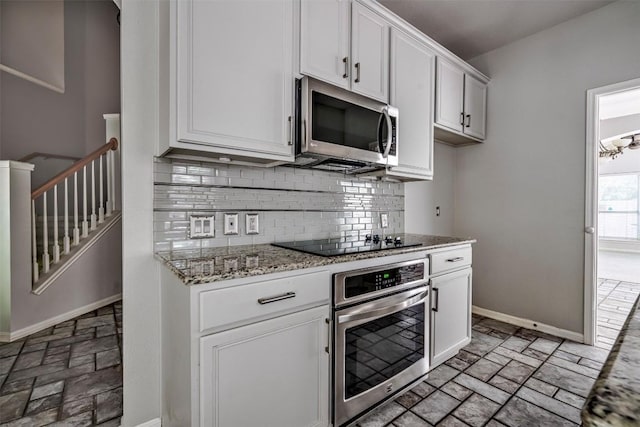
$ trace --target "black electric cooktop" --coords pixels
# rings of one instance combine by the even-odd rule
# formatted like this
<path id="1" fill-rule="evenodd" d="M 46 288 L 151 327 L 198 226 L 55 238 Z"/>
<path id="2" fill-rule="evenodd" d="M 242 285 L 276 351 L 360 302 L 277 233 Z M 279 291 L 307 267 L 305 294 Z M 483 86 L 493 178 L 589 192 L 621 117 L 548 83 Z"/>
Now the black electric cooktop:
<path id="1" fill-rule="evenodd" d="M 320 239 L 316 240 L 271 243 L 275 246 L 294 250 L 306 253 L 328 257 L 348 254 L 369 252 L 412 247 L 421 246 L 421 242 L 406 241 L 402 235 L 381 237 L 377 235 L 367 235 L 366 239 L 353 241 L 346 238 Z"/>

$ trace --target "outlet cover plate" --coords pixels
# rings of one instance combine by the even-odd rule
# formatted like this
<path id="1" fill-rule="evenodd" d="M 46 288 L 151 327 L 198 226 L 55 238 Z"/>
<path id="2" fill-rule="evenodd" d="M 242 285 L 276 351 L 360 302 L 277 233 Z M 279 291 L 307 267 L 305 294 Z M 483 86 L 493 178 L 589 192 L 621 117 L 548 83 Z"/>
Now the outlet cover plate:
<path id="1" fill-rule="evenodd" d="M 239 228 L 238 223 L 239 213 L 224 213 L 224 235 L 235 235 L 239 234 Z"/>
<path id="2" fill-rule="evenodd" d="M 259 214 L 255 213 L 245 214 L 246 223 L 245 226 L 246 234 L 249 235 L 255 234 L 259 234 Z"/>
<path id="3" fill-rule="evenodd" d="M 381 213 L 380 216 L 381 224 L 381 228 L 388 228 L 389 224 L 388 223 L 388 213 Z"/>
<path id="4" fill-rule="evenodd" d="M 198 238 L 210 238 L 215 237 L 215 231 L 214 227 L 215 221 L 215 216 L 205 216 L 192 215 L 190 218 L 190 223 L 189 236 L 191 239 Z"/>

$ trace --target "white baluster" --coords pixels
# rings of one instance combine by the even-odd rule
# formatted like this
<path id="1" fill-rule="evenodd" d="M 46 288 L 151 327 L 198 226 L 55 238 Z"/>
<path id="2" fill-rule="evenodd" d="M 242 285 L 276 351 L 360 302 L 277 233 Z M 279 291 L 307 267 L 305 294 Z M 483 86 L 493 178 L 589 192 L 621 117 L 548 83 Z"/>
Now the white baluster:
<path id="1" fill-rule="evenodd" d="M 46 273 L 50 270 L 50 262 L 48 250 L 48 235 L 47 212 L 47 194 L 45 191 L 43 194 L 43 272 Z"/>
<path id="2" fill-rule="evenodd" d="M 87 170 L 85 165 L 83 168 L 83 212 L 82 233 L 82 237 L 84 238 L 88 237 L 87 204 L 87 193 L 86 176 Z"/>
<path id="3" fill-rule="evenodd" d="M 68 200 L 68 178 L 65 178 L 64 183 L 64 225 L 63 248 L 63 253 L 68 254 L 70 250 L 69 225 Z"/>
<path id="4" fill-rule="evenodd" d="M 105 211 L 104 208 L 103 181 L 103 155 L 98 158 L 99 162 L 99 187 L 100 201 L 98 215 L 98 223 L 101 224 L 104 222 L 104 215 Z"/>
<path id="5" fill-rule="evenodd" d="M 79 227 L 78 204 L 78 186 L 77 171 L 74 174 L 74 219 L 73 240 L 73 244 L 78 246 L 79 242 L 80 232 Z"/>
<path id="6" fill-rule="evenodd" d="M 113 191 L 111 183 L 111 165 L 112 161 L 111 150 L 106 153 L 106 156 L 107 190 L 106 216 L 112 215 L 112 198 L 113 200 L 112 191 Z"/>
<path id="7" fill-rule="evenodd" d="M 109 150 L 109 153 L 111 157 L 111 165 L 110 163 L 111 171 L 111 210 L 114 211 L 116 210 L 116 197 L 115 174 L 115 151 L 113 150 Z"/>
<path id="8" fill-rule="evenodd" d="M 32 200 L 32 244 L 33 266 L 33 283 L 37 282 L 39 279 L 39 269 L 37 257 L 37 242 L 36 223 L 36 219 L 35 202 L 36 201 Z"/>
<path id="9" fill-rule="evenodd" d="M 58 201 L 57 188 L 57 184 L 53 187 L 54 193 L 53 199 L 54 216 L 54 220 L 53 241 L 54 239 L 53 246 L 53 264 L 58 263 L 60 259 L 60 250 L 58 238 Z"/>
<path id="10" fill-rule="evenodd" d="M 95 161 L 91 161 L 91 204 L 92 202 L 91 209 L 92 213 L 90 217 L 91 225 L 91 229 L 92 231 L 96 229 L 96 212 L 95 189 Z"/>

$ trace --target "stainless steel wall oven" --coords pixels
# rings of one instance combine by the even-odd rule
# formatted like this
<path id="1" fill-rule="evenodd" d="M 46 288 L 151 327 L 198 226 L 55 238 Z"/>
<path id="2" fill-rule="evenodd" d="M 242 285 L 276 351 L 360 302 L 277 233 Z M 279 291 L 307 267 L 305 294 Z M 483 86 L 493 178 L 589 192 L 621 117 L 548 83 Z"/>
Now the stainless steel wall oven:
<path id="1" fill-rule="evenodd" d="M 333 378 L 334 389 L 333 418 L 335 427 L 345 425 L 379 403 L 395 395 L 404 388 L 424 376 L 429 370 L 429 310 L 428 259 L 421 259 L 341 273 L 334 275 L 334 304 L 333 317 L 334 329 Z"/>

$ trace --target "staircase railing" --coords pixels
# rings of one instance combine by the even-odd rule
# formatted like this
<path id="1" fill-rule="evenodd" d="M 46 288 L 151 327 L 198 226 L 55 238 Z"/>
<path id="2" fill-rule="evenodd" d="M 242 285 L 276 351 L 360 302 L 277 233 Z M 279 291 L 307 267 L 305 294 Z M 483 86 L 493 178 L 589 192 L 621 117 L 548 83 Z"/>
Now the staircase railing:
<path id="1" fill-rule="evenodd" d="M 113 136 L 106 144 L 72 165 L 32 192 L 32 235 L 33 279 L 34 284 L 39 280 L 41 271 L 43 275 L 51 271 L 52 265 L 60 262 L 62 256 L 70 253 L 72 246 L 76 246 L 109 217 L 116 209 L 115 158 L 114 153 L 118 148 L 118 140 Z M 59 201 L 58 187 L 63 186 L 62 240 L 59 239 L 60 228 Z M 69 179 L 73 180 L 72 199 L 69 195 Z M 69 227 L 71 206 L 73 212 L 71 233 Z M 42 228 L 39 234 L 37 227 L 40 215 Z M 82 172 L 80 188 L 78 184 L 78 172 Z M 51 220 L 48 214 L 50 207 L 54 211 Z M 90 171 L 90 184 L 87 185 L 88 167 Z M 98 170 L 98 183 L 96 187 L 96 162 Z M 52 219 L 52 230 L 49 234 L 49 223 Z M 82 216 L 78 215 L 80 204 L 82 209 Z M 53 193 L 49 201 L 48 193 Z M 52 241 L 48 241 L 51 233 Z M 98 192 L 98 200 L 95 199 Z"/>

